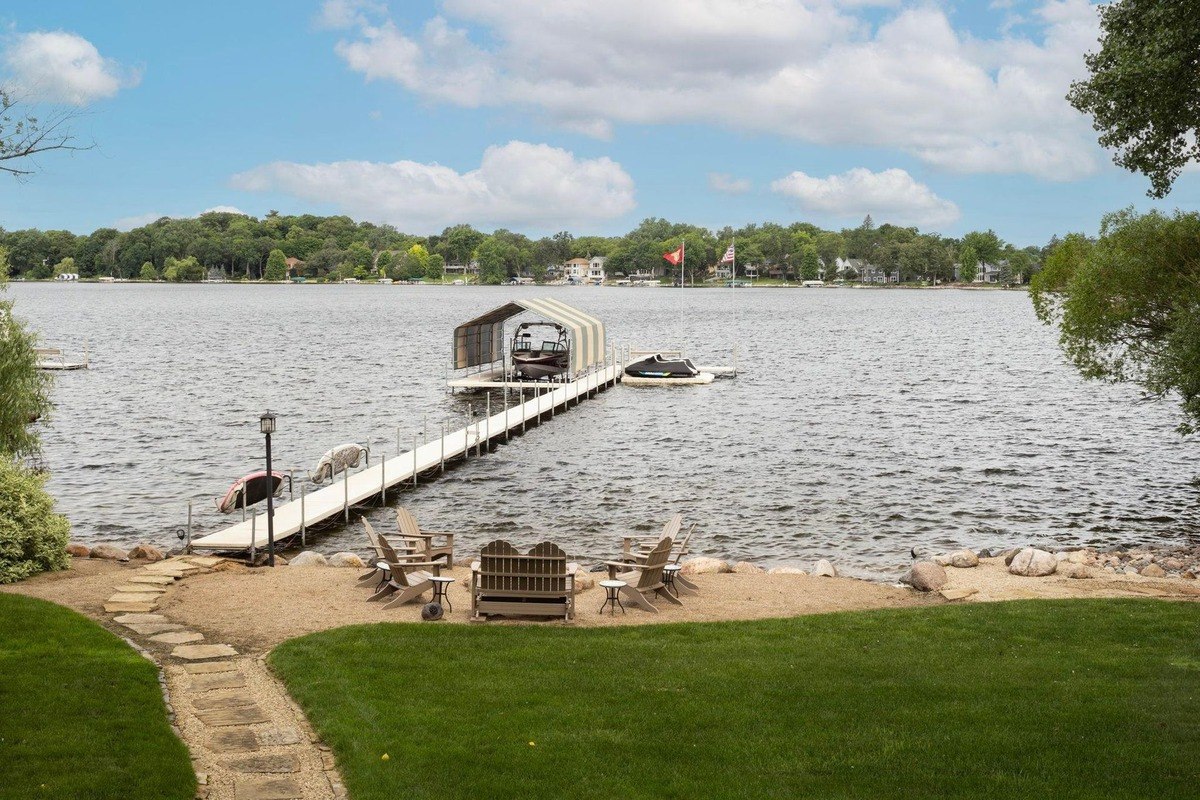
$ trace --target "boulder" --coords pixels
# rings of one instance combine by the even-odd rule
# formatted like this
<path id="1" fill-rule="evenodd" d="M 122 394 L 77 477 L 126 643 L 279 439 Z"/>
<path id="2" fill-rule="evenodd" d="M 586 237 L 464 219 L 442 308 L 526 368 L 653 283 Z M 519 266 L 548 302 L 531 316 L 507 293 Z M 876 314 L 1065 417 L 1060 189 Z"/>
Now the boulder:
<path id="1" fill-rule="evenodd" d="M 574 585 L 575 593 L 586 591 L 594 587 L 596 583 L 596 579 L 588 572 L 582 568 L 576 571 L 574 579 Z"/>
<path id="2" fill-rule="evenodd" d="M 1016 575 L 1034 577 L 1038 577 L 1050 575 L 1056 571 L 1058 563 L 1054 555 L 1046 551 L 1034 548 L 1025 548 L 1015 555 L 1009 566 L 1009 573 Z"/>
<path id="3" fill-rule="evenodd" d="M 838 577 L 838 572 L 832 563 L 826 559 L 822 559 L 817 561 L 814 566 L 812 574 L 815 576 L 830 577 Z"/>
<path id="4" fill-rule="evenodd" d="M 978 566 L 979 562 L 979 557 L 972 551 L 968 549 L 964 549 L 953 552 L 949 556 L 949 565 L 958 568 L 970 568 Z"/>
<path id="5" fill-rule="evenodd" d="M 289 566 L 297 567 L 318 566 L 326 566 L 328 562 L 327 558 L 323 555 L 314 551 L 305 551 L 290 559 Z"/>
<path id="6" fill-rule="evenodd" d="M 1018 553 L 1021 552 L 1021 548 L 1014 548 L 1006 551 L 1002 554 L 1004 558 L 1006 566 L 1010 566 L 1012 562 Z"/>
<path id="7" fill-rule="evenodd" d="M 328 564 L 333 567 L 351 567 L 361 569 L 366 566 L 362 559 L 357 554 L 350 552 L 338 552 L 329 557 Z"/>
<path id="8" fill-rule="evenodd" d="M 1142 577 L 1155 578 L 1161 578 L 1166 576 L 1166 571 L 1160 566 L 1154 563 L 1150 563 L 1142 568 L 1139 573 Z"/>
<path id="9" fill-rule="evenodd" d="M 791 566 L 782 566 L 769 569 L 769 574 L 775 575 L 779 574 L 792 575 L 808 575 L 805 571 L 799 568 Z"/>
<path id="10" fill-rule="evenodd" d="M 1089 564 L 1095 560 L 1087 550 L 1077 550 L 1076 551 L 1072 551 L 1067 554 L 1067 560 L 1072 563 L 1077 564 Z"/>
<path id="11" fill-rule="evenodd" d="M 1068 561 L 1058 564 L 1056 573 L 1072 579 L 1088 579 L 1093 577 L 1092 570 L 1085 565 Z"/>
<path id="12" fill-rule="evenodd" d="M 129 551 L 128 556 L 131 560 L 136 559 L 151 562 L 162 561 L 165 557 L 162 551 L 156 547 L 146 544 L 139 544 Z"/>
<path id="13" fill-rule="evenodd" d="M 95 559 L 119 560 L 121 561 L 128 560 L 128 554 L 123 550 L 115 546 L 104 544 L 91 547 L 89 557 Z"/>
<path id="14" fill-rule="evenodd" d="M 949 581 L 944 568 L 935 562 L 916 562 L 901 580 L 919 591 L 936 591 L 940 589 Z"/>
<path id="15" fill-rule="evenodd" d="M 90 556 L 90 548 L 85 545 L 77 543 L 72 543 L 67 545 L 66 550 L 67 554 L 73 557 L 86 558 Z"/>
<path id="16" fill-rule="evenodd" d="M 981 559 L 989 558 L 993 557 L 991 550 L 986 547 L 978 552 L 977 557 Z"/>
<path id="17" fill-rule="evenodd" d="M 945 567 L 950 565 L 951 561 L 949 554 L 942 554 L 934 556 L 934 562 L 941 566 Z"/>
<path id="18" fill-rule="evenodd" d="M 1180 559 L 1172 557 L 1168 557 L 1159 562 L 1162 567 L 1167 570 L 1178 571 L 1183 569 L 1184 564 Z"/>
<path id="19" fill-rule="evenodd" d="M 1196 580 L 1197 576 L 1195 572 L 1190 570 L 1184 572 L 1181 577 L 1186 580 Z"/>
<path id="20" fill-rule="evenodd" d="M 753 563 L 744 561 L 740 561 L 733 565 L 732 570 L 733 573 L 744 574 L 760 574 L 766 572 L 763 568 Z"/>
<path id="21" fill-rule="evenodd" d="M 731 572 L 731 566 L 726 562 L 719 559 L 708 557 L 697 557 L 689 560 L 683 563 L 681 567 L 680 573 L 684 575 L 693 575 L 723 573 L 727 573 Z"/>

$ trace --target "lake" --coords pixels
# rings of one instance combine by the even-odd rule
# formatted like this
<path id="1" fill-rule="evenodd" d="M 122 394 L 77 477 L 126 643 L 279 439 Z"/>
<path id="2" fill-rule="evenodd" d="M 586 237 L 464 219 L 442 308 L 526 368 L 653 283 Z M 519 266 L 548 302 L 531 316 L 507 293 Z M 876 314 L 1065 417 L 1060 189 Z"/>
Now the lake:
<path id="1" fill-rule="evenodd" d="M 52 343 L 89 346 L 93 369 L 56 376 L 53 420 L 43 434 L 50 489 L 78 541 L 174 545 L 191 498 L 198 532 L 227 524 L 212 503 L 236 477 L 263 467 L 258 415 L 268 407 L 280 416 L 273 446 L 276 467 L 304 475 L 324 450 L 346 441 L 364 442 L 388 457 L 420 435 L 482 403 L 481 395 L 447 394 L 444 384 L 454 326 L 516 296 L 554 296 L 604 320 L 610 340 L 638 348 L 684 348 L 698 363 L 729 364 L 738 349 L 739 377 L 696 387 L 614 389 L 401 497 L 426 527 L 458 532 L 461 553 L 501 536 L 524 546 L 549 537 L 582 558 L 614 555 L 624 533 L 654 531 L 676 509 L 698 524 L 696 552 L 772 564 L 831 559 L 844 573 L 888 580 L 903 571 L 911 547 L 932 552 L 958 547 L 1195 542 L 1200 521 L 1192 446 L 1175 433 L 1175 404 L 1142 402 L 1135 388 L 1083 382 L 1058 352 L 1055 332 L 1039 324 L 1023 291 L 816 289 L 673 290 L 669 288 L 62 284 L 11 284 L 17 314 Z M 325 552 L 364 546 L 361 525 L 320 535 L 315 546 Z M 367 512 L 385 533 L 395 527 L 386 508 Z"/>

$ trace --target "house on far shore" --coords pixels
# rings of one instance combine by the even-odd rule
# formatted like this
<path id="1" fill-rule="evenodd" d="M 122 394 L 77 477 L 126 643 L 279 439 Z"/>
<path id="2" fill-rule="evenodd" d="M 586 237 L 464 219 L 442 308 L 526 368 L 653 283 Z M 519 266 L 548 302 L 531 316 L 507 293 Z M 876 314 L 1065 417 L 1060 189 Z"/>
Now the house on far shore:
<path id="1" fill-rule="evenodd" d="M 287 275 L 288 278 L 296 277 L 300 275 L 306 262 L 294 257 L 289 257 L 285 260 Z"/>
<path id="2" fill-rule="evenodd" d="M 472 261 L 466 264 L 445 264 L 444 271 L 445 275 L 460 274 L 465 278 L 468 275 L 478 275 L 479 269 L 479 265 L 477 261 Z"/>
<path id="3" fill-rule="evenodd" d="M 563 277 L 569 280 L 573 279 L 578 282 L 598 285 L 603 283 L 606 277 L 605 270 L 606 256 L 594 256 L 590 258 L 574 258 L 567 261 L 563 266 Z"/>
<path id="4" fill-rule="evenodd" d="M 851 280 L 862 283 L 874 283 L 879 284 L 895 282 L 895 276 L 887 274 L 883 269 L 870 264 L 862 259 L 847 259 L 839 257 L 835 261 L 837 277 L 843 278 L 848 274 L 853 274 Z"/>

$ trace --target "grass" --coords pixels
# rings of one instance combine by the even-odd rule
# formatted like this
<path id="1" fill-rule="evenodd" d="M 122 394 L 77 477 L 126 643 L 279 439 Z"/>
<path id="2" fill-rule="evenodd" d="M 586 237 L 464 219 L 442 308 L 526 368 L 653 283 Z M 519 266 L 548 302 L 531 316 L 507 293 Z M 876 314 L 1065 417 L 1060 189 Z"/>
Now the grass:
<path id="1" fill-rule="evenodd" d="M 787 620 L 588 629 L 414 624 L 357 625 L 291 640 L 273 651 L 270 662 L 333 750 L 353 800 L 408 798 L 654 797 L 659 798 L 878 797 L 1195 798 L 1200 779 L 1200 605 L 1145 601 L 1042 601 L 821 615 Z"/>
<path id="2" fill-rule="evenodd" d="M 169 728 L 155 666 L 114 635 L 75 612 L 50 603 L 13 594 L 0 594 L 0 796 L 6 799 L 45 798 L 148 800 L 188 800 L 195 796 L 196 784 L 187 749 Z"/>

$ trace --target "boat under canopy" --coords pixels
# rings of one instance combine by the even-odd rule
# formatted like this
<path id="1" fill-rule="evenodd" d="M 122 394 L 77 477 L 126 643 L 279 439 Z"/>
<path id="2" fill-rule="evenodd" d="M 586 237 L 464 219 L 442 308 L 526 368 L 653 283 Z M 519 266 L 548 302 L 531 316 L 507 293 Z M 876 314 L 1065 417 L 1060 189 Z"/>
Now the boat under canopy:
<path id="1" fill-rule="evenodd" d="M 554 298 L 530 298 L 511 301 L 456 327 L 454 335 L 453 369 L 464 369 L 491 364 L 503 359 L 505 346 L 504 325 L 507 320 L 521 313 L 530 312 L 566 328 L 570 338 L 568 371 L 572 375 L 577 375 L 606 362 L 606 341 L 604 324 L 597 319 Z"/>

